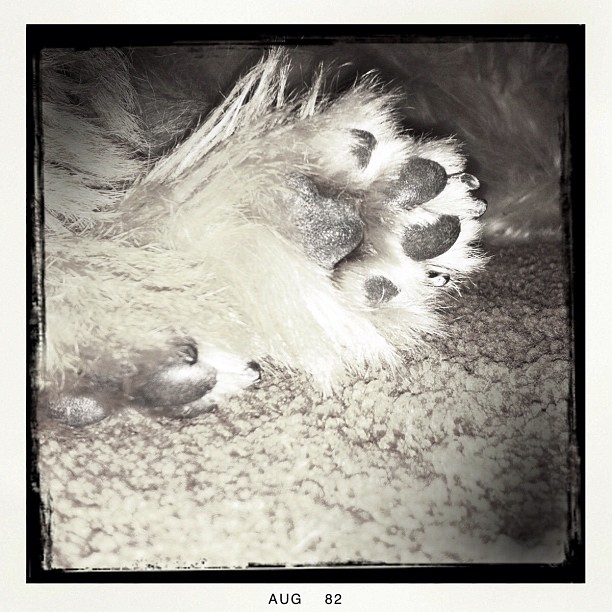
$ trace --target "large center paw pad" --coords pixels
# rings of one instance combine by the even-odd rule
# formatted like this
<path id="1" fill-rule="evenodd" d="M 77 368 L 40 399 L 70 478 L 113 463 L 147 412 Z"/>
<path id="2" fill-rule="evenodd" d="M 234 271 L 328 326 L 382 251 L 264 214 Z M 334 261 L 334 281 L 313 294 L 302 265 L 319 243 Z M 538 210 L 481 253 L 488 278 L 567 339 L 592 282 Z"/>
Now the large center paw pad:
<path id="1" fill-rule="evenodd" d="M 287 226 L 281 228 L 288 237 L 297 239 L 307 256 L 325 268 L 331 269 L 340 261 L 352 252 L 361 242 L 363 235 L 363 224 L 361 219 L 351 206 L 340 199 L 324 197 L 310 178 L 299 174 L 292 174 L 286 181 L 295 194 L 288 201 L 288 213 Z"/>

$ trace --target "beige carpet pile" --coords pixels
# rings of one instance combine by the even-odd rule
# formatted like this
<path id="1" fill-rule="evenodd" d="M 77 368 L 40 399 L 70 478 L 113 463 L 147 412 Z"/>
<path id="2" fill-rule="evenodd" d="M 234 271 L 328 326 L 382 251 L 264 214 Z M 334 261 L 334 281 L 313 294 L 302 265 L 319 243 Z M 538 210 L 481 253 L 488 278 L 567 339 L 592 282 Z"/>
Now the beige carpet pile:
<path id="1" fill-rule="evenodd" d="M 568 535 L 568 492 L 576 489 L 578 468 L 568 418 L 571 378 L 567 267 L 558 244 L 490 250 L 493 258 L 485 273 L 463 289 L 461 299 L 448 299 L 449 337 L 433 341 L 429 353 L 409 365 L 407 377 L 398 381 L 376 372 L 347 386 L 340 398 L 322 399 L 300 378 L 267 372 L 261 387 L 221 407 L 217 412 L 188 421 L 153 420 L 131 409 L 78 432 L 55 426 L 40 431 L 39 471 L 51 530 L 47 563 L 51 568 L 161 568 L 242 567 L 249 564 L 316 565 L 353 561 L 391 564 L 479 562 L 562 562 Z"/>

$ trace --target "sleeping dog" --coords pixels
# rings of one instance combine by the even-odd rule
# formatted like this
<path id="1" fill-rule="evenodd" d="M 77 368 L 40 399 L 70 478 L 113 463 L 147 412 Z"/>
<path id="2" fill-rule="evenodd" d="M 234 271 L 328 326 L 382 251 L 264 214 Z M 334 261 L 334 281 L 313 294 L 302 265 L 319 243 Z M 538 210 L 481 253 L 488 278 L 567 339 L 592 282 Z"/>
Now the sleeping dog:
<path id="1" fill-rule="evenodd" d="M 41 145 L 37 157 L 43 176 L 38 202 L 44 202 L 44 254 L 40 290 L 44 297 L 44 341 L 38 362 L 39 414 L 75 427 L 91 424 L 126 406 L 167 417 L 186 418 L 208 412 L 230 395 L 243 392 L 276 368 L 304 371 L 322 392 L 332 393 L 368 367 L 387 368 L 400 377 L 405 361 L 418 355 L 429 335 L 443 332 L 445 296 L 454 293 L 487 262 L 478 240 L 490 193 L 469 167 L 464 146 L 451 134 L 426 135 L 406 128 L 410 95 L 371 72 L 360 73 L 348 86 L 340 87 L 333 65 L 315 67 L 303 53 L 269 49 L 231 84 L 210 77 L 215 53 L 210 47 L 188 51 L 111 49 L 42 51 L 38 72 Z M 490 235 L 518 237 L 558 234 L 557 195 L 560 162 L 553 143 L 529 142 L 529 117 L 523 116 L 528 143 L 508 139 L 505 150 L 486 154 L 475 165 L 501 183 L 499 157 L 516 149 L 506 170 L 525 179 L 527 195 L 517 194 L 515 207 L 528 206 L 530 192 L 546 203 L 543 220 L 533 224 L 534 215 L 510 214 L 513 204 L 501 205 L 491 213 Z M 486 113 L 492 124 L 478 127 L 487 142 L 514 129 L 516 108 L 505 108 L 512 120 L 504 127 L 504 108 L 519 65 L 532 50 L 523 47 L 506 69 L 504 86 L 492 76 L 484 94 L 490 107 L 465 110 L 463 133 L 471 134 L 465 122 Z M 488 50 L 463 49 L 464 70 L 481 70 Z M 406 53 L 424 67 L 431 57 L 413 45 L 395 45 L 390 55 Z M 442 107 L 454 99 L 443 90 L 453 79 L 446 74 L 432 98 L 443 97 Z M 171 53 L 185 67 L 180 75 L 159 59 Z M 464 90 L 475 98 L 475 78 L 466 74 Z M 537 156 L 543 168 L 538 174 L 532 167 Z M 215 86 L 225 91 L 216 101 Z"/>

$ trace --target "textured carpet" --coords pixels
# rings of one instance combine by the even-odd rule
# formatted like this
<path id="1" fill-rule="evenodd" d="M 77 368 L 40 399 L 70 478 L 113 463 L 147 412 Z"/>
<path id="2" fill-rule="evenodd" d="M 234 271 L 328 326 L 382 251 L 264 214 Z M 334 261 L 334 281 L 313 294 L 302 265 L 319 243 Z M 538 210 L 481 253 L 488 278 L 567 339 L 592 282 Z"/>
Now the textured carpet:
<path id="1" fill-rule="evenodd" d="M 298 377 L 266 372 L 261 387 L 209 414 L 190 421 L 152 420 L 130 410 L 77 433 L 58 427 L 41 430 L 39 465 L 43 500 L 47 502 L 51 533 L 47 565 L 57 568 L 235 567 L 251 563 L 305 565 L 355 561 L 393 563 L 518 562 L 561 562 L 564 558 L 569 512 L 568 492 L 576 485 L 577 466 L 570 440 L 568 413 L 571 373 L 566 263 L 558 245 L 488 249 L 494 257 L 484 274 L 462 291 L 462 299 L 448 301 L 449 337 L 433 340 L 429 353 L 408 365 L 406 378 L 396 382 L 376 371 L 347 387 L 339 398 L 323 399 Z"/>

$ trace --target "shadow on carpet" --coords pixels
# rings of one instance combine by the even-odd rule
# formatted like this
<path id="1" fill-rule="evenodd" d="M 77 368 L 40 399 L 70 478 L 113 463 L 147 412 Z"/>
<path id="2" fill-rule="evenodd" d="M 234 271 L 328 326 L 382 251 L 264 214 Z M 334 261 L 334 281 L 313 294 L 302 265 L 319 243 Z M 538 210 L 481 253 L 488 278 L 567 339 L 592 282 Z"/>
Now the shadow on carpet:
<path id="1" fill-rule="evenodd" d="M 296 565 L 354 562 L 386 563 L 563 562 L 568 535 L 568 492 L 577 487 L 578 467 L 568 425 L 571 383 L 570 338 L 567 298 L 567 268 L 559 245 L 492 249 L 493 259 L 484 274 L 462 290 L 462 299 L 448 299 L 449 336 L 432 341 L 431 350 L 421 359 L 407 364 L 404 379 L 395 382 L 385 372 L 372 372 L 347 386 L 340 397 L 323 399 L 299 376 L 268 375 L 261 387 L 211 413 L 189 421 L 152 420 L 130 410 L 77 433 L 58 427 L 40 430 L 39 472 L 51 533 L 47 563 L 51 568 L 162 568 L 243 567 L 250 563 Z"/>

